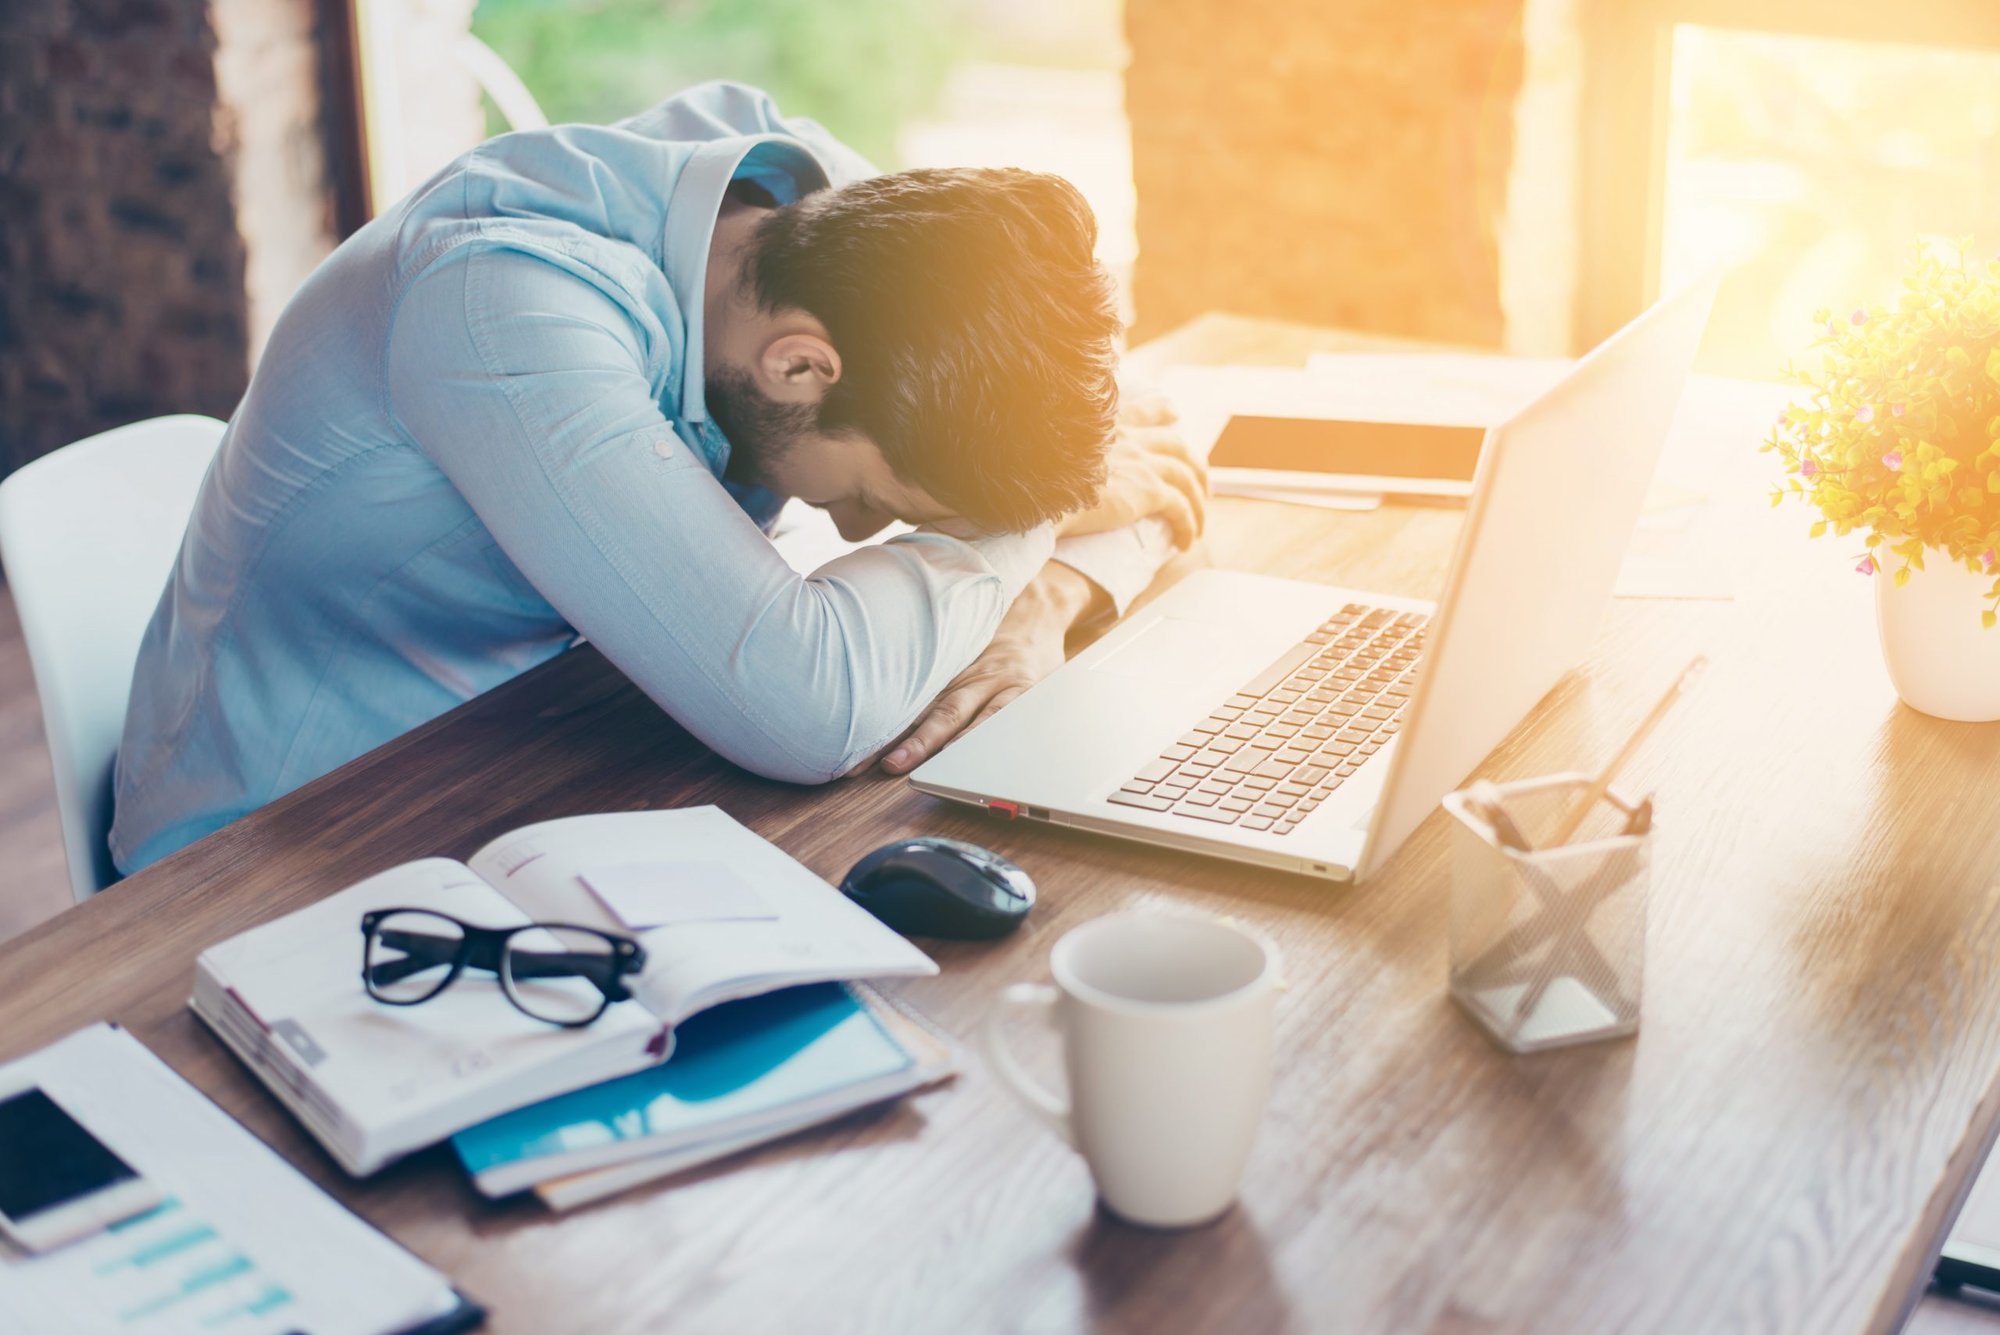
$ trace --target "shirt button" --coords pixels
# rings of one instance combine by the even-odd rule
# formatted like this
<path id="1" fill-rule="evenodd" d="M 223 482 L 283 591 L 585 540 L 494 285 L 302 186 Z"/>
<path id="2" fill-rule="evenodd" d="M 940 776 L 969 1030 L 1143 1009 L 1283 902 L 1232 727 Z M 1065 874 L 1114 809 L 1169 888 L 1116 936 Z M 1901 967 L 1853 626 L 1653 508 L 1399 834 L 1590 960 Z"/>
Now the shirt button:
<path id="1" fill-rule="evenodd" d="M 662 459 L 668 459 L 672 457 L 672 447 L 670 441 L 664 437 L 655 441 L 653 447 L 655 454 Z"/>

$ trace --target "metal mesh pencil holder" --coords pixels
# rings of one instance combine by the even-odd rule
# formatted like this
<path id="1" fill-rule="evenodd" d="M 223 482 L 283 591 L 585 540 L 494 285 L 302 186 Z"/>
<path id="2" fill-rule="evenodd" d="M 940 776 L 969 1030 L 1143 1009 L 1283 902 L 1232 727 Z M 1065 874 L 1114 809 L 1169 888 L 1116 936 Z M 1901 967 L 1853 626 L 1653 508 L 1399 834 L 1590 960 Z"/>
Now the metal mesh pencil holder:
<path id="1" fill-rule="evenodd" d="M 1445 797 L 1444 806 L 1453 818 L 1450 929 L 1450 991 L 1453 998 L 1501 1047 L 1517 1054 L 1631 1034 L 1639 1024 L 1651 832 L 1626 833 L 1623 826 L 1640 808 L 1612 791 L 1580 839 L 1548 849 L 1540 846 L 1590 786 L 1588 775 L 1563 774 L 1491 786 L 1527 851 L 1511 846 L 1462 791 Z"/>

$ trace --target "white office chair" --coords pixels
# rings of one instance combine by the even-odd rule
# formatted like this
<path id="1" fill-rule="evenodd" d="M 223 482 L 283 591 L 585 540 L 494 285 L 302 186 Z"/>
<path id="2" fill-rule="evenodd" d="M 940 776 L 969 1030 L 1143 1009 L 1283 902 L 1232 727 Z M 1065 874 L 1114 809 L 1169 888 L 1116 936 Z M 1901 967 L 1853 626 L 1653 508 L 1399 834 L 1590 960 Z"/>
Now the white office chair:
<path id="1" fill-rule="evenodd" d="M 112 774 L 139 644 L 171 571 L 197 491 L 226 425 L 209 417 L 182 415 L 142 421 L 76 442 L 29 463 L 0 481 L 0 562 L 13 592 L 44 720 L 73 895 L 81 901 L 118 878 L 106 846 L 112 811 Z"/>

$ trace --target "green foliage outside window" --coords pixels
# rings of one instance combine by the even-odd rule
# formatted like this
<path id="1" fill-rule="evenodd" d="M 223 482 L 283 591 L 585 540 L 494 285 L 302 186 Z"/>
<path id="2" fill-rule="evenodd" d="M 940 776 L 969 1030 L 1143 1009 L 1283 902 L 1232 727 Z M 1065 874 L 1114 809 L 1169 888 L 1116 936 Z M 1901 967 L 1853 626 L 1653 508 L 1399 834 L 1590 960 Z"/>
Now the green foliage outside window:
<path id="1" fill-rule="evenodd" d="M 789 114 L 809 114 L 883 167 L 894 167 L 896 130 L 905 122 L 930 110 L 961 39 L 963 19 L 957 6 L 935 0 L 479 0 L 472 30 L 515 69 L 552 122 L 606 122 L 632 114 L 689 85 L 715 78 L 739 79 L 768 89 Z M 489 131 L 504 130 L 489 108 Z"/>

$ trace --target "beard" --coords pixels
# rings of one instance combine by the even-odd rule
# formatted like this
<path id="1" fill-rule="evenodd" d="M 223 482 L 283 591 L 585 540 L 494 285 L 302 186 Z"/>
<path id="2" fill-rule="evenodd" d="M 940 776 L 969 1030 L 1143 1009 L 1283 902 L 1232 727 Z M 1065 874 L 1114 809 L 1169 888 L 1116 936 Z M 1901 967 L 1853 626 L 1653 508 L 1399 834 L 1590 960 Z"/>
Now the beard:
<path id="1" fill-rule="evenodd" d="M 761 391 L 746 372 L 733 368 L 721 368 L 708 377 L 704 388 L 708 411 L 730 443 L 730 453 L 723 477 L 746 486 L 770 486 L 770 467 L 796 444 L 818 428 L 818 405 L 781 403 Z"/>

